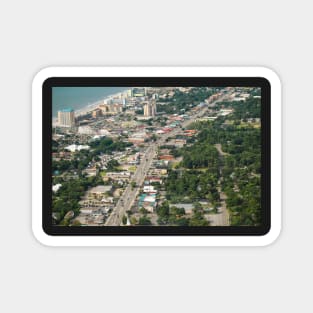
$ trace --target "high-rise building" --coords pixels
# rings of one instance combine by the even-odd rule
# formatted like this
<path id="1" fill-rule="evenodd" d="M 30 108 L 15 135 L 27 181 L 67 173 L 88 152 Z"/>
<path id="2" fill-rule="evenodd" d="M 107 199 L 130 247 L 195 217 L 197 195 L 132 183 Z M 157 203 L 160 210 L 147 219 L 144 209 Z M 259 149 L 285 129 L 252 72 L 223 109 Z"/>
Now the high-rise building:
<path id="1" fill-rule="evenodd" d="M 95 118 L 96 118 L 102 115 L 102 113 L 101 109 L 97 108 L 96 109 L 92 111 L 92 117 Z"/>
<path id="2" fill-rule="evenodd" d="M 132 90 L 130 89 L 126 91 L 126 98 L 128 98 L 132 96 Z"/>
<path id="3" fill-rule="evenodd" d="M 74 127 L 75 125 L 75 119 L 74 110 L 71 108 L 68 108 L 58 111 L 58 122 L 59 126 L 66 127 Z"/>
<path id="4" fill-rule="evenodd" d="M 154 117 L 156 114 L 156 102 L 154 101 L 151 101 L 147 102 L 144 106 L 144 116 L 147 117 Z"/>
<path id="5" fill-rule="evenodd" d="M 146 88 L 144 87 L 134 87 L 136 88 L 132 88 L 132 92 L 131 96 L 134 97 L 144 97 L 146 94 Z"/>
<path id="6" fill-rule="evenodd" d="M 122 112 L 123 106 L 122 104 L 114 103 L 107 104 L 103 103 L 105 104 L 100 104 L 98 108 L 101 110 L 103 115 L 114 115 Z"/>
<path id="7" fill-rule="evenodd" d="M 153 100 L 151 106 L 152 104 L 152 115 L 153 117 L 156 116 L 157 111 L 156 106 L 156 102 L 157 101 Z"/>
<path id="8" fill-rule="evenodd" d="M 144 115 L 145 117 L 149 117 L 151 114 L 150 108 L 150 104 L 149 103 L 145 103 L 147 104 L 144 104 Z"/>

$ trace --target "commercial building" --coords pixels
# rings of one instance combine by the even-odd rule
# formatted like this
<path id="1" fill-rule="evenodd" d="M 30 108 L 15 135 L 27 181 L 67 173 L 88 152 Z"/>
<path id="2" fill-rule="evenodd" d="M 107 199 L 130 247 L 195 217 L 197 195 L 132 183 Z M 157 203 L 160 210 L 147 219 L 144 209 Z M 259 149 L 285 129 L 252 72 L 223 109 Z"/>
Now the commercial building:
<path id="1" fill-rule="evenodd" d="M 157 183 L 161 185 L 163 182 L 161 177 L 157 176 L 148 176 L 146 177 L 144 182 L 145 186 L 149 186 L 147 185 L 152 184 Z"/>
<path id="2" fill-rule="evenodd" d="M 75 119 L 74 110 L 70 108 L 68 108 L 58 111 L 58 122 L 59 126 L 64 127 L 74 127 L 75 125 Z"/>
<path id="3" fill-rule="evenodd" d="M 134 144 L 140 144 L 145 142 L 148 138 L 148 134 L 144 131 L 140 132 L 137 132 L 132 134 L 128 139 L 128 141 Z"/>
<path id="4" fill-rule="evenodd" d="M 130 172 L 123 171 L 121 172 L 107 172 L 105 178 L 112 179 L 110 180 L 117 181 L 129 181 L 131 176 Z"/>
<path id="5" fill-rule="evenodd" d="M 154 186 L 149 185 L 145 185 L 147 186 L 144 186 L 143 191 L 144 193 L 151 194 L 156 194 L 157 192 L 158 191 L 154 189 Z"/>
<path id="6" fill-rule="evenodd" d="M 156 207 L 156 194 L 146 194 L 144 193 L 139 196 L 138 204 L 138 208 L 143 208 L 152 213 L 153 212 L 155 211 Z"/>

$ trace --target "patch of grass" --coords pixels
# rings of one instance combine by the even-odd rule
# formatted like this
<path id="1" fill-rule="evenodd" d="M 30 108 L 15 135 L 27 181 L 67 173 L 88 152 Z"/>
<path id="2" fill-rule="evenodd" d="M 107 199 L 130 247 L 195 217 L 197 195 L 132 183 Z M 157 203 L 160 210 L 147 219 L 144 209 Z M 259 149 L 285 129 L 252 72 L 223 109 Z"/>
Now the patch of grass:
<path id="1" fill-rule="evenodd" d="M 100 173 L 101 177 L 105 177 L 107 173 L 105 170 L 104 170 L 100 171 Z"/>
<path id="2" fill-rule="evenodd" d="M 179 166 L 181 162 L 171 162 L 171 167 L 172 169 L 176 169 L 180 167 Z"/>
<path id="3" fill-rule="evenodd" d="M 130 166 L 128 169 L 128 171 L 133 172 L 137 171 L 136 170 L 136 166 Z"/>

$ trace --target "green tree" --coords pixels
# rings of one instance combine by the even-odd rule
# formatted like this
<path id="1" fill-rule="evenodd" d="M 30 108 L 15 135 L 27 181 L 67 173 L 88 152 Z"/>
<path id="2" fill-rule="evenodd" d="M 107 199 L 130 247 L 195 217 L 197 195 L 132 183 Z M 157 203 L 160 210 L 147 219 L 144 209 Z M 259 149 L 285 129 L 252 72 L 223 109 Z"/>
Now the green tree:
<path id="1" fill-rule="evenodd" d="M 127 223 L 127 216 L 125 215 L 123 215 L 122 220 L 123 225 L 126 225 Z"/>
<path id="2" fill-rule="evenodd" d="M 163 219 L 168 217 L 169 215 L 169 213 L 170 209 L 169 204 L 168 202 L 164 202 L 162 205 L 157 208 L 157 213 L 158 217 L 163 218 Z"/>
<path id="3" fill-rule="evenodd" d="M 146 216 L 142 216 L 144 217 L 140 217 L 139 221 L 139 225 L 151 225 L 151 220 Z"/>
<path id="4" fill-rule="evenodd" d="M 131 216 L 130 221 L 131 225 L 136 225 L 138 222 L 135 216 Z"/>
<path id="5" fill-rule="evenodd" d="M 192 217 L 189 221 L 189 226 L 208 226 L 209 224 L 208 222 L 203 216 L 200 212 L 195 212 L 197 213 L 194 213 Z"/>
<path id="6" fill-rule="evenodd" d="M 116 171 L 118 166 L 120 165 L 118 161 L 114 159 L 113 159 L 109 161 L 108 161 L 106 166 L 108 171 Z"/>

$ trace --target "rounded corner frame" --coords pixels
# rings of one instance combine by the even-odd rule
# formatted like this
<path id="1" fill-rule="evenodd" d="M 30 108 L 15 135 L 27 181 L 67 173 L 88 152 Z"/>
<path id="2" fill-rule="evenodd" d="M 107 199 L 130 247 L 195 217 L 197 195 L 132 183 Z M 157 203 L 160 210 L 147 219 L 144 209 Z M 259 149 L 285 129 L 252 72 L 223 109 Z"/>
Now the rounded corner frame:
<path id="1" fill-rule="evenodd" d="M 282 190 L 282 122 L 281 81 L 277 73 L 272 69 L 265 67 L 48 67 L 40 70 L 34 77 L 32 84 L 32 229 L 34 237 L 42 244 L 46 246 L 266 246 L 276 242 L 281 232 Z M 271 126 L 276 125 L 271 128 L 271 225 L 269 230 L 266 234 L 259 236 L 141 236 L 58 236 L 49 235 L 43 228 L 42 221 L 42 115 L 42 89 L 44 82 L 48 79 L 56 76 L 61 77 L 71 76 L 76 77 L 106 77 L 141 76 L 190 76 L 241 77 L 247 76 L 265 78 L 271 86 Z"/>

